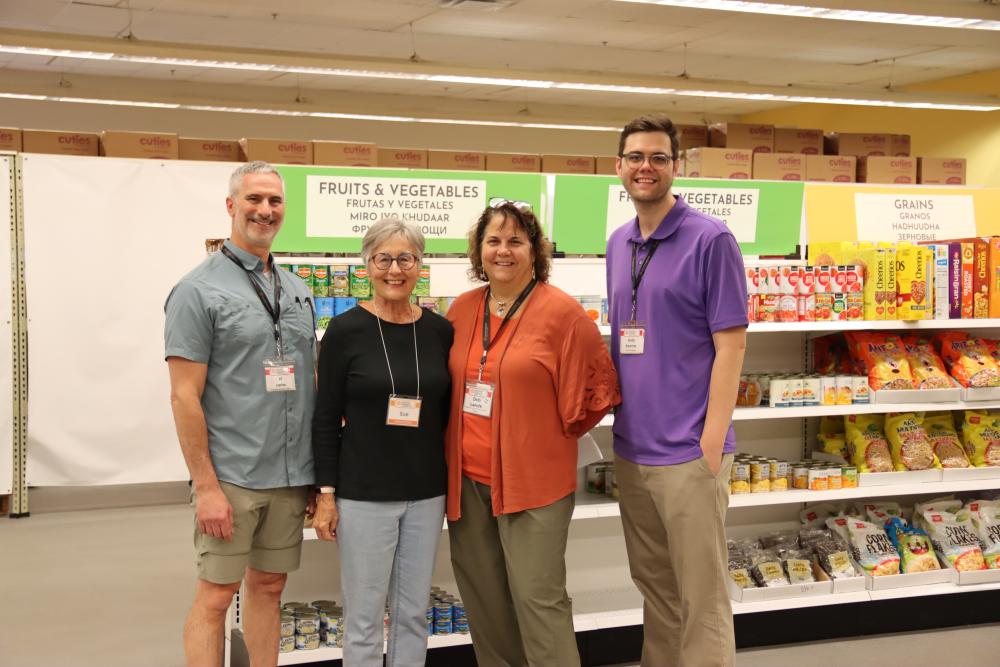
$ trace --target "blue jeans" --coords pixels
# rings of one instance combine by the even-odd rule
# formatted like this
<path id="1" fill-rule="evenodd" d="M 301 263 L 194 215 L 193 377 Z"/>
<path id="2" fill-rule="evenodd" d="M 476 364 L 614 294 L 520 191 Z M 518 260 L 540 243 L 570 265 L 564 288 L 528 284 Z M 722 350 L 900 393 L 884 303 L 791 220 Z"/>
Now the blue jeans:
<path id="1" fill-rule="evenodd" d="M 379 502 L 358 501 L 341 498 L 336 499 L 339 516 L 337 535 L 341 559 L 341 587 L 343 595 L 345 620 L 343 660 L 345 667 L 381 667 L 383 648 L 383 617 L 387 595 L 390 620 L 386 658 L 387 667 L 421 667 L 425 663 L 428 635 L 426 616 L 434 563 L 443 523 L 445 500 L 444 495 L 424 500 Z"/>

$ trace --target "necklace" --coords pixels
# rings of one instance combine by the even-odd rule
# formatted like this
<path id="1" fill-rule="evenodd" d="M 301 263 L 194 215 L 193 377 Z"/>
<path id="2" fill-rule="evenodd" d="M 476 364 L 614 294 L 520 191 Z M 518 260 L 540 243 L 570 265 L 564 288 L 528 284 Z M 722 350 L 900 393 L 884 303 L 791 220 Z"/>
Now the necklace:
<path id="1" fill-rule="evenodd" d="M 493 300 L 497 305 L 497 315 L 503 317 L 506 308 L 507 301 L 502 301 L 493 296 Z"/>

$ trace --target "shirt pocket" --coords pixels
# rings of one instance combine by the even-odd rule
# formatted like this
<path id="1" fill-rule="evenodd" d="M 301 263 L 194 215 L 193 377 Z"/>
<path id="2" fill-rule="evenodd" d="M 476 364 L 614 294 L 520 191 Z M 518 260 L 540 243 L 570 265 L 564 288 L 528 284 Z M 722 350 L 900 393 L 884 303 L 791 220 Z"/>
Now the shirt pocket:
<path id="1" fill-rule="evenodd" d="M 260 308 L 254 308 L 252 304 L 240 299 L 229 299 L 219 303 L 216 325 L 217 340 L 225 347 L 232 347 L 259 344 L 273 338 L 273 326 L 269 316 Z"/>

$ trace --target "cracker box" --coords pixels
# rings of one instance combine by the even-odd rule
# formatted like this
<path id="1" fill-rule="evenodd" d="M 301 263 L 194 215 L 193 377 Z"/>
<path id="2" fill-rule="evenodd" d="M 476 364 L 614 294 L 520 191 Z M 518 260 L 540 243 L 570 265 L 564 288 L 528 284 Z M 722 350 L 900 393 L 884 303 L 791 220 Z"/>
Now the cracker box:
<path id="1" fill-rule="evenodd" d="M 714 178 L 737 179 L 749 179 L 752 171 L 752 162 L 753 152 L 748 149 L 710 148 L 695 148 L 685 152 L 686 170 L 686 176 L 690 178 Z"/>
<path id="2" fill-rule="evenodd" d="M 179 137 L 178 142 L 178 156 L 181 160 L 238 162 L 242 160 L 241 146 L 238 141 L 202 138 Z"/>
<path id="3" fill-rule="evenodd" d="M 753 178 L 757 180 L 770 180 L 799 181 L 804 180 L 805 170 L 805 156 L 801 154 L 781 153 L 755 153 L 753 157 Z"/>
<path id="4" fill-rule="evenodd" d="M 896 250 L 897 312 L 898 320 L 918 320 L 927 319 L 929 314 L 928 283 L 926 271 L 927 265 L 926 255 L 928 251 L 926 247 L 907 244 L 900 244 Z"/>
<path id="5" fill-rule="evenodd" d="M 717 123 L 710 126 L 709 131 L 709 146 L 719 148 L 735 148 L 748 149 L 755 153 L 761 152 L 766 153 L 774 152 L 774 125 L 738 123 Z"/>
<path id="6" fill-rule="evenodd" d="M 178 159 L 178 135 L 170 133 L 136 132 L 126 131 L 103 131 L 100 137 L 100 155 L 111 157 L 143 158 L 152 159 Z"/>
<path id="7" fill-rule="evenodd" d="M 434 150 L 428 150 L 428 169 L 479 171 L 486 171 L 486 154 L 478 152 Z"/>
<path id="8" fill-rule="evenodd" d="M 966 160 L 962 158 L 934 158 L 922 157 L 917 159 L 917 182 L 923 184 L 965 185 L 966 181 Z"/>
<path id="9" fill-rule="evenodd" d="M 378 166 L 378 147 L 373 143 L 336 141 L 313 140 L 313 163 L 317 165 L 338 166 L 349 166 L 372 167 Z"/>
<path id="10" fill-rule="evenodd" d="M 383 167 L 418 169 L 426 169 L 428 165 L 428 151 L 424 149 L 394 148 L 386 148 L 380 147 L 378 150 L 378 166 Z"/>
<path id="11" fill-rule="evenodd" d="M 805 180 L 810 181 L 843 182 L 855 182 L 857 175 L 857 158 L 853 156 L 815 155 L 805 155 Z"/>
<path id="12" fill-rule="evenodd" d="M 23 152 L 30 153 L 40 153 L 70 155 L 93 156 L 99 156 L 99 135 L 95 133 L 70 132 L 47 130 L 35 130 L 25 129 L 22 134 Z"/>
<path id="13" fill-rule="evenodd" d="M 536 173 L 541 171 L 541 156 L 534 154 L 500 153 L 488 153 L 486 156 L 486 171 L 527 172 Z"/>
<path id="14" fill-rule="evenodd" d="M 774 153 L 793 153 L 809 155 L 821 155 L 823 151 L 823 131 L 819 129 L 775 128 L 774 133 Z"/>
<path id="15" fill-rule="evenodd" d="M 279 139 L 249 138 L 241 138 L 240 143 L 244 159 L 248 161 L 259 160 L 273 164 L 306 165 L 313 165 L 313 145 L 311 141 L 302 141 Z"/>

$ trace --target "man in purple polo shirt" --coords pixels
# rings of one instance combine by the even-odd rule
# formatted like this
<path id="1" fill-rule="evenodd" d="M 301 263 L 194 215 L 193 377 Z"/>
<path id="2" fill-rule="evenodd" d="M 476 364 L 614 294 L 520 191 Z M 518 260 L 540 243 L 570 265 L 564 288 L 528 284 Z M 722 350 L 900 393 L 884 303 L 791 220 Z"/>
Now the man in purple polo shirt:
<path id="1" fill-rule="evenodd" d="M 723 222 L 693 209 L 671 191 L 677 163 L 678 140 L 675 128 L 666 116 L 655 115 L 636 118 L 623 127 L 615 169 L 634 204 L 637 216 L 612 233 L 607 244 L 607 278 L 612 336 L 612 356 L 618 370 L 623 402 L 614 419 L 615 463 L 625 540 L 632 577 L 644 597 L 643 667 L 732 667 L 736 658 L 731 606 L 727 590 L 727 554 L 724 527 L 735 438 L 731 423 L 745 347 L 747 319 L 744 267 L 735 237 Z"/>

